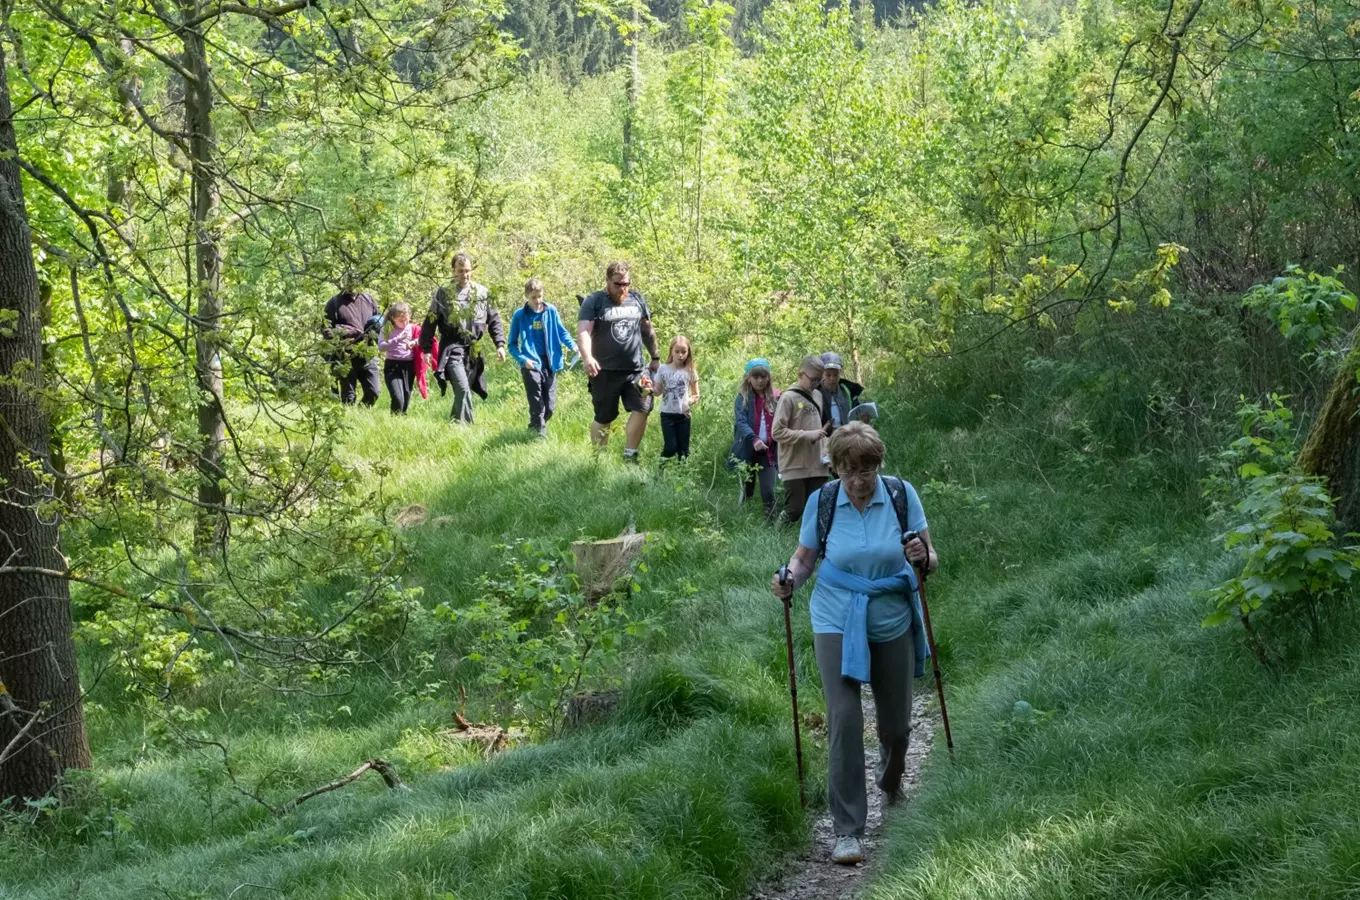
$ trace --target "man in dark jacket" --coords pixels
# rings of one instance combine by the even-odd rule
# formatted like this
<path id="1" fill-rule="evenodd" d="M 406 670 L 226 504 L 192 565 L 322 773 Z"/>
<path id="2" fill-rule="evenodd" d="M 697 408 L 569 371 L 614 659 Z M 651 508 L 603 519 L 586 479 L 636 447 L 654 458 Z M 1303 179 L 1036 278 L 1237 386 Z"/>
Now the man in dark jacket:
<path id="1" fill-rule="evenodd" d="M 435 370 L 453 387 L 454 398 L 451 416 L 453 421 L 470 424 L 474 421 L 471 394 L 475 390 L 484 400 L 487 396 L 483 359 L 472 347 L 489 330 L 499 361 L 506 359 L 506 334 L 499 312 L 490 304 L 487 288 L 471 280 L 472 263 L 468 253 L 460 252 L 454 255 L 451 262 L 453 281 L 452 286 L 441 286 L 435 292 L 421 330 L 420 345 L 426 352 L 430 351 L 437 331 L 441 349 Z"/>
<path id="2" fill-rule="evenodd" d="M 340 397 L 342 404 L 353 405 L 356 401 L 356 385 L 362 387 L 362 401 L 365 406 L 372 406 L 378 399 L 381 381 L 376 355 L 364 352 L 365 346 L 373 343 L 377 336 L 372 323 L 379 314 L 377 303 L 371 295 L 358 289 L 352 276 L 346 275 L 344 288 L 327 302 L 324 311 L 325 324 L 322 335 L 328 339 L 340 341 L 340 346 L 332 361 L 335 373 L 340 383 Z"/>
<path id="3" fill-rule="evenodd" d="M 843 364 L 842 359 L 838 354 L 829 351 L 820 355 L 825 370 L 818 390 L 822 404 L 824 422 L 830 422 L 832 431 L 849 422 L 848 415 L 855 405 L 863 389 L 860 384 L 841 378 Z"/>

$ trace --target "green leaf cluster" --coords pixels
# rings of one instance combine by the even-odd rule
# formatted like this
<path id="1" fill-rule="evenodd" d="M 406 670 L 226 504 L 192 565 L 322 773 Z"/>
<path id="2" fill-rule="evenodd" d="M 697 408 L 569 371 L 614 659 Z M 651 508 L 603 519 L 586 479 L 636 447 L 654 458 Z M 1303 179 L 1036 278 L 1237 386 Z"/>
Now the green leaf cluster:
<path id="1" fill-rule="evenodd" d="M 443 603 L 435 611 L 436 617 L 473 634 L 465 659 L 474 665 L 478 682 L 492 691 L 504 717 L 541 733 L 556 734 L 564 723 L 569 699 L 582 689 L 616 685 L 620 676 L 620 654 L 625 642 L 646 632 L 653 623 L 631 612 L 631 599 L 640 589 L 640 575 L 646 572 L 646 554 L 621 575 L 603 597 L 588 600 L 570 566 L 570 553 L 524 540 L 497 548 L 513 554 L 499 571 L 480 577 L 477 601 L 455 609 Z"/>
<path id="2" fill-rule="evenodd" d="M 1343 310 L 1355 312 L 1358 298 L 1340 280 L 1344 270 L 1339 266 L 1331 276 L 1305 270 L 1290 264 L 1283 274 L 1266 283 L 1255 285 L 1243 298 L 1242 305 L 1267 317 L 1283 336 L 1300 349 L 1301 356 L 1319 363 L 1338 357 L 1342 351 L 1335 348 L 1328 350 L 1321 345 L 1338 340 L 1344 330 L 1339 320 Z"/>
<path id="3" fill-rule="evenodd" d="M 1295 630 L 1303 629 L 1317 642 L 1329 612 L 1352 597 L 1351 586 L 1360 570 L 1360 545 L 1338 545 L 1334 531 L 1333 499 L 1327 494 L 1322 479 L 1290 471 L 1256 474 L 1255 466 L 1246 476 L 1246 494 L 1235 509 L 1246 521 L 1222 535 L 1224 549 L 1237 551 L 1243 559 L 1242 573 L 1206 592 L 1212 608 L 1201 624 L 1208 628 L 1237 620 L 1245 629 L 1249 646 L 1263 664 L 1269 666 L 1279 651 L 1274 648 Z"/>

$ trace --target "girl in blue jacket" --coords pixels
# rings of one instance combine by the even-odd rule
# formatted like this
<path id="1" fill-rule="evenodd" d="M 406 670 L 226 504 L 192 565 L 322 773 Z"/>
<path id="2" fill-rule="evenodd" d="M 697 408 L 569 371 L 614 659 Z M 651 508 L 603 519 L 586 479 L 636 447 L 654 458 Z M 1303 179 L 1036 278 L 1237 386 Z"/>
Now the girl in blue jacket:
<path id="1" fill-rule="evenodd" d="M 557 308 L 543 300 L 543 282 L 535 276 L 525 284 L 525 304 L 513 314 L 508 341 L 509 352 L 520 364 L 529 410 L 529 429 L 536 431 L 540 437 L 546 437 L 546 427 L 556 408 L 556 375 L 563 367 L 562 347 L 577 353 L 576 341 L 562 323 Z"/>
<path id="2" fill-rule="evenodd" d="M 729 468 L 743 463 L 743 502 L 751 499 L 758 483 L 767 517 L 774 519 L 776 506 L 775 487 L 777 459 L 777 448 L 772 434 L 774 413 L 780 393 L 771 384 L 770 364 L 765 358 L 754 358 L 746 364 L 744 377 L 734 403 L 734 436 L 729 458 Z"/>

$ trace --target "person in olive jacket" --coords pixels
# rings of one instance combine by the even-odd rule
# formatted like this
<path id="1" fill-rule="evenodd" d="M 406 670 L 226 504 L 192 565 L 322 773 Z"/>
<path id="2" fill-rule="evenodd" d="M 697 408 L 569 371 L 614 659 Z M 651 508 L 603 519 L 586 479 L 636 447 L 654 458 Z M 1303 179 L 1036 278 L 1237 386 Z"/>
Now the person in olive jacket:
<path id="1" fill-rule="evenodd" d="M 817 391 L 824 413 L 824 418 L 830 421 L 833 431 L 849 422 L 849 412 L 856 406 L 863 391 L 862 385 L 842 377 L 843 362 L 841 357 L 834 352 L 829 351 L 821 354 L 820 358 L 824 366 L 824 373 Z"/>
<path id="2" fill-rule="evenodd" d="M 441 350 L 434 369 L 453 387 L 454 396 L 451 420 L 471 424 L 473 420 L 472 391 L 485 399 L 487 395 L 483 358 L 474 351 L 474 344 L 486 333 L 490 333 L 499 361 L 506 359 L 506 334 L 500 315 L 490 302 L 488 288 L 471 280 L 472 262 L 468 253 L 458 252 L 451 258 L 452 286 L 441 286 L 435 292 L 421 330 L 420 347 L 428 353 L 437 335 Z"/>

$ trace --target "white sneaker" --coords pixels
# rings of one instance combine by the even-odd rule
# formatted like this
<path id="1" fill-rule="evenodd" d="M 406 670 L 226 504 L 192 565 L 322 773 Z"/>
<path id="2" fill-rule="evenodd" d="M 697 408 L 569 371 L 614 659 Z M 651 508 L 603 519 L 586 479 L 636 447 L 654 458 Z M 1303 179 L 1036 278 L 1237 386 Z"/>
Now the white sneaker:
<path id="1" fill-rule="evenodd" d="M 832 859 L 836 864 L 850 865 L 862 861 L 864 857 L 860 839 L 853 835 L 842 835 L 837 837 L 832 854 Z"/>

